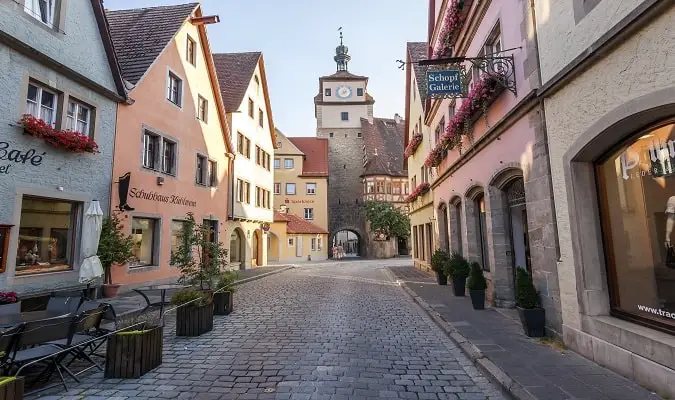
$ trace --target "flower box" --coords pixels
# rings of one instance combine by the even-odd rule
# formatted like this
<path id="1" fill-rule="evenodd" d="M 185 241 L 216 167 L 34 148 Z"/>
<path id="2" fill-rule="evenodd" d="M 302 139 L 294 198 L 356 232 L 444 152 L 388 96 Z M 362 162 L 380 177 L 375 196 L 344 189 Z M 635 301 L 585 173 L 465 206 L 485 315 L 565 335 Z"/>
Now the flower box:
<path id="1" fill-rule="evenodd" d="M 24 397 L 24 378 L 19 376 L 20 377 L 15 377 L 0 377 L 0 400 L 22 400 Z"/>
<path id="2" fill-rule="evenodd" d="M 42 139 L 48 144 L 54 147 L 77 153 L 81 153 L 85 152 L 92 153 L 99 153 L 98 146 L 94 140 L 87 136 L 75 131 L 67 130 L 59 130 L 55 129 L 49 124 L 38 118 L 34 117 L 26 113 L 18 123 L 24 130 L 24 134 Z"/>
<path id="3" fill-rule="evenodd" d="M 406 158 L 408 158 L 414 154 L 422 142 L 424 137 L 420 134 L 418 134 L 413 136 L 411 140 L 408 144 L 404 152 L 405 159 Z"/>
<path id="4" fill-rule="evenodd" d="M 452 57 L 451 50 L 460 32 L 466 21 L 468 13 L 474 0 L 451 0 L 449 7 L 446 11 L 441 29 L 439 33 L 437 42 L 432 54 L 432 58 Z"/>
<path id="5" fill-rule="evenodd" d="M 163 327 L 159 326 L 152 329 L 137 331 L 127 331 L 118 333 L 108 337 L 106 347 L 106 362 L 104 374 L 105 378 L 138 378 L 162 364 L 163 350 Z"/>
<path id="6" fill-rule="evenodd" d="M 213 328 L 213 321 L 214 309 L 212 301 L 202 305 L 186 305 L 178 307 L 176 311 L 176 336 L 186 336 L 190 337 L 199 336 L 212 330 Z"/>
<path id="7" fill-rule="evenodd" d="M 421 196 L 427 193 L 430 189 L 430 184 L 428 183 L 422 183 L 416 187 L 406 198 L 406 202 L 412 202 L 414 201 Z"/>

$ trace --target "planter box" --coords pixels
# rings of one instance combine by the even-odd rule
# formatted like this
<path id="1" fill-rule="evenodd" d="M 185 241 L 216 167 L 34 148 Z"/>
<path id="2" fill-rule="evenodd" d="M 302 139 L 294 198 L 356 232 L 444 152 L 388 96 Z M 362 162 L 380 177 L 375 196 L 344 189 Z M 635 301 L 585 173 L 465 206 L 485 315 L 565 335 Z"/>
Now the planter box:
<path id="1" fill-rule="evenodd" d="M 524 333 L 530 337 L 545 337 L 545 310 L 542 308 L 528 309 L 524 309 L 520 307 L 516 307 L 523 327 Z"/>
<path id="2" fill-rule="evenodd" d="M 24 398 L 24 377 L 0 377 L 0 400 L 20 400 Z"/>
<path id="3" fill-rule="evenodd" d="M 179 307 L 176 311 L 176 336 L 198 336 L 213 330 L 213 303 L 208 303 L 200 306 L 191 305 Z"/>
<path id="4" fill-rule="evenodd" d="M 214 315 L 228 315 L 232 312 L 233 308 L 233 293 L 229 291 L 225 291 L 227 292 L 216 293 L 213 295 Z"/>
<path id="5" fill-rule="evenodd" d="M 472 303 L 473 308 L 476 310 L 484 310 L 485 306 L 485 290 L 472 290 L 470 289 L 469 291 Z"/>
<path id="6" fill-rule="evenodd" d="M 106 361 L 104 376 L 107 378 L 138 378 L 153 369 L 157 367 L 162 363 L 163 349 L 163 327 L 157 327 L 146 331 L 130 332 L 123 332 L 119 334 L 113 335 L 107 338 Z"/>
<path id="7" fill-rule="evenodd" d="M 435 272 L 438 285 L 447 285 L 447 276 L 444 274 L 440 274 L 437 272 Z"/>
<path id="8" fill-rule="evenodd" d="M 455 296 L 464 297 L 465 295 L 465 288 L 466 278 L 462 278 L 464 279 L 453 279 L 452 281 L 453 291 Z"/>

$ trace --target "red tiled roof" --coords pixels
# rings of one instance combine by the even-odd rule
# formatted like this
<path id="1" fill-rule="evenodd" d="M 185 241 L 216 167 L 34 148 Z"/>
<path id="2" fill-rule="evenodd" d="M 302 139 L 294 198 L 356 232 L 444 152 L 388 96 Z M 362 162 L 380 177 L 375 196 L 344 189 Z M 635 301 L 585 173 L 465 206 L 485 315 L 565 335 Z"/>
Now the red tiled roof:
<path id="1" fill-rule="evenodd" d="M 183 24 L 192 14 L 200 3 L 189 3 L 181 5 L 106 11 L 112 38 L 124 79 L 135 85 L 142 77 L 155 60 L 176 34 Z"/>
<path id="2" fill-rule="evenodd" d="M 256 67 L 261 56 L 261 52 L 245 52 L 241 53 L 217 53 L 213 54 L 213 58 L 226 112 L 233 112 L 238 110 L 244 98 L 245 93 L 248 88 Z"/>
<path id="3" fill-rule="evenodd" d="M 404 168 L 404 153 L 405 121 L 403 120 L 397 123 L 394 119 L 374 118 L 372 123 L 367 119 L 361 117 L 362 133 L 366 155 L 366 161 L 363 176 L 378 175 L 385 175 L 399 177 L 407 176 L 407 172 Z"/>
<path id="4" fill-rule="evenodd" d="M 328 176 L 328 140 L 311 137 L 288 137 L 288 140 L 292 142 L 305 155 L 302 174 L 309 176 Z"/>
<path id="5" fill-rule="evenodd" d="M 287 222 L 287 227 L 286 229 L 287 233 L 296 234 L 328 234 L 328 232 L 309 221 L 305 220 L 297 215 L 290 213 L 284 213 L 286 214 L 274 211 L 274 222 Z"/>
<path id="6" fill-rule="evenodd" d="M 425 70 L 415 64 L 420 61 L 428 58 L 427 56 L 428 46 L 426 42 L 407 42 L 407 49 L 411 60 L 413 64 L 409 64 L 412 66 L 415 76 L 415 80 L 417 84 L 420 95 L 425 92 L 425 82 L 426 84 Z M 426 102 L 422 100 L 422 107 L 424 111 L 426 107 Z"/>

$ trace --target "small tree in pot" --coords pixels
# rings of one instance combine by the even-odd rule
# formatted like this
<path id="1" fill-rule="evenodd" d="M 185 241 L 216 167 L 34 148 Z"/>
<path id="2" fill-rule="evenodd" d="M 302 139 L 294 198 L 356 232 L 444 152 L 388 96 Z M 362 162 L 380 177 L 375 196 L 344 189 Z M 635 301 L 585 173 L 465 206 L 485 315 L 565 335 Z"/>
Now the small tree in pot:
<path id="1" fill-rule="evenodd" d="M 517 310 L 524 330 L 527 336 L 532 337 L 545 337 L 545 310 L 540 307 L 540 296 L 533 284 L 532 278 L 528 271 L 517 266 L 516 273 L 516 298 Z"/>
<path id="2" fill-rule="evenodd" d="M 213 296 L 214 308 L 214 315 L 227 315 L 231 313 L 233 309 L 233 294 L 235 290 L 235 284 L 237 277 L 237 273 L 233 271 L 223 272 L 220 279 L 216 285 L 216 289 Z"/>
<path id="3" fill-rule="evenodd" d="M 112 266 L 127 263 L 133 256 L 133 241 L 130 235 L 124 235 L 121 221 L 115 213 L 103 219 L 102 226 L 97 254 L 104 270 L 104 280 L 103 291 L 105 297 L 115 297 L 121 285 L 113 284 L 111 270 Z"/>
<path id="4" fill-rule="evenodd" d="M 431 258 L 431 269 L 435 272 L 438 285 L 447 285 L 447 268 L 449 260 L 449 256 L 448 253 L 442 250 L 438 249 L 434 253 Z"/>
<path id="5" fill-rule="evenodd" d="M 467 281 L 467 287 L 468 287 L 472 303 L 474 309 L 479 310 L 483 310 L 485 305 L 485 291 L 487 287 L 487 283 L 480 266 L 476 261 L 471 264 L 471 269 L 469 277 Z"/>
<path id="6" fill-rule="evenodd" d="M 461 255 L 457 253 L 453 253 L 448 264 L 448 276 L 451 277 L 453 285 L 453 291 L 455 296 L 465 296 L 465 290 L 466 280 L 469 275 L 470 269 L 469 262 Z"/>

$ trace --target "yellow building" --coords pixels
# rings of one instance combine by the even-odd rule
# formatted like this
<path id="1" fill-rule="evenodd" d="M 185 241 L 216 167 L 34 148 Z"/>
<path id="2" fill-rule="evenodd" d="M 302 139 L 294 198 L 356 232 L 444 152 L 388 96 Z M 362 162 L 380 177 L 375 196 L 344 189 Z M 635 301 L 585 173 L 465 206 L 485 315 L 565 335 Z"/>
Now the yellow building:
<path id="1" fill-rule="evenodd" d="M 434 220 L 433 194 L 429 187 L 429 183 L 432 178 L 433 170 L 424 165 L 426 157 L 433 145 L 433 139 L 429 133 L 424 120 L 425 102 L 421 98 L 421 87 L 424 83 L 424 72 L 414 63 L 427 57 L 427 43 L 410 43 L 407 47 L 406 80 L 406 146 L 407 168 L 411 191 L 408 204 L 411 227 L 411 242 L 414 264 L 419 269 L 430 270 L 430 258 L 433 251 L 436 247 L 434 243 L 435 231 Z M 447 245 L 440 246 L 448 251 Z M 442 132 L 435 132 L 436 136 Z"/>
<path id="2" fill-rule="evenodd" d="M 328 241 L 328 231 L 305 219 L 297 215 L 291 213 L 289 209 L 282 205 L 279 212 L 275 211 L 274 222 L 271 227 L 269 238 L 269 250 L 268 255 L 270 260 L 275 259 L 281 262 L 289 262 L 312 261 L 323 260 L 327 259 Z"/>
<path id="3" fill-rule="evenodd" d="M 287 137 L 277 129 L 277 150 L 274 157 L 274 204 L 282 206 L 282 217 L 277 213 L 270 231 L 268 246 L 269 250 L 268 260 L 281 262 L 307 260 L 309 255 L 314 260 L 322 260 L 328 258 L 328 243 L 327 239 L 328 227 L 327 195 L 328 177 L 328 140 L 311 137 Z M 308 224 L 290 223 L 285 216 L 290 216 L 291 221 L 298 219 Z M 305 237 L 302 235 L 315 235 Z M 294 225 L 298 230 L 293 230 Z M 297 239 L 291 239 L 297 235 Z M 281 250 L 277 244 L 281 244 Z"/>

